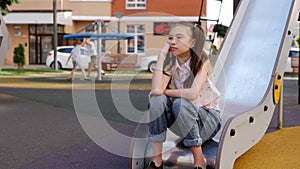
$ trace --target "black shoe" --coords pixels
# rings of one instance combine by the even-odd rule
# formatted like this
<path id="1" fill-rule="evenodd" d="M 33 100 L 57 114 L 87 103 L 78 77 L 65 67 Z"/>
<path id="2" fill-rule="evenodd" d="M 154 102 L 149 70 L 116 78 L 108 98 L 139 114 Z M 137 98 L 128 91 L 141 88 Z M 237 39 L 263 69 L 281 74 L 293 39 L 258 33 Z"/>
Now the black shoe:
<path id="1" fill-rule="evenodd" d="M 193 169 L 203 169 L 201 167 L 197 166 Z"/>
<path id="2" fill-rule="evenodd" d="M 146 169 L 163 169 L 163 164 L 160 165 L 162 166 L 156 167 L 154 162 L 152 161 L 150 161 L 146 167 L 143 168 Z"/>

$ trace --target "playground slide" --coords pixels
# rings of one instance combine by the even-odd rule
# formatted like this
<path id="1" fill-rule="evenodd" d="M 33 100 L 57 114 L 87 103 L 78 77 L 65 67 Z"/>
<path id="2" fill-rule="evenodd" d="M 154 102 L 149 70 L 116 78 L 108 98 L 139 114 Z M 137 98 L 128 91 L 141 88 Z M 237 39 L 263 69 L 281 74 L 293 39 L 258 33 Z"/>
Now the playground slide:
<path id="1" fill-rule="evenodd" d="M 215 65 L 214 72 L 215 82 L 222 94 L 221 104 L 222 118 L 222 127 L 218 134 L 210 141 L 203 144 L 203 151 L 209 166 L 218 169 L 228 169 L 233 168 L 234 161 L 259 141 L 265 133 L 268 127 L 274 112 L 275 108 L 279 101 L 281 89 L 282 78 L 284 73 L 284 69 L 288 54 L 292 42 L 300 8 L 300 2 L 297 0 L 242 0 L 239 5 L 238 10 L 223 43 Z M 170 131 L 168 131 L 167 140 L 164 144 L 163 149 L 164 168 L 191 168 L 193 165 L 193 158 L 191 153 L 188 148 L 181 147 L 176 141 L 179 138 Z M 131 150 L 131 158 L 129 162 L 129 168 L 139 169 L 151 159 L 151 144 L 145 141 L 143 142 L 133 142 Z M 147 137 L 147 126 L 142 124 L 137 129 L 136 137 Z M 145 159 L 135 158 L 144 155 Z"/>
<path id="2" fill-rule="evenodd" d="M 9 34 L 9 33 L 3 19 L 3 17 L 0 12 L 0 70 L 1 68 L 4 64 L 6 55 L 10 45 L 11 41 Z"/>
<path id="3" fill-rule="evenodd" d="M 222 129 L 214 139 L 219 140 L 219 145 L 216 162 L 216 168 L 225 169 L 232 168 L 235 160 L 237 158 L 258 142 L 262 138 L 266 131 L 272 118 L 275 107 L 278 102 L 280 97 L 281 83 L 288 54 L 292 41 L 300 8 L 300 2 L 297 0 L 243 0 L 241 2 L 218 58 L 214 71 L 215 75 L 217 87 L 222 91 L 223 95 L 222 101 L 223 121 Z"/>

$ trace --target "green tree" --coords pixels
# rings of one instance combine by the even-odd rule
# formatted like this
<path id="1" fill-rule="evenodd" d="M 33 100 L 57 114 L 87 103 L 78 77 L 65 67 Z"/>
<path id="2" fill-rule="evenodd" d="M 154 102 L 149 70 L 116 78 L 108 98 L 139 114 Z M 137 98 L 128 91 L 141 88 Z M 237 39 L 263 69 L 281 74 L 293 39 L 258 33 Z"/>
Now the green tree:
<path id="1" fill-rule="evenodd" d="M 217 32 L 217 36 L 220 37 L 224 38 L 226 33 L 228 29 L 228 27 L 224 25 L 220 24 L 216 24 L 214 27 L 213 32 Z"/>
<path id="2" fill-rule="evenodd" d="M 23 45 L 21 44 L 19 44 L 19 46 L 15 48 L 14 49 L 14 53 L 13 62 L 17 64 L 18 65 L 18 69 L 21 69 L 25 63 L 25 50 Z"/>
<path id="3" fill-rule="evenodd" d="M 18 3 L 21 1 L 19 0 L 0 0 L 0 10 L 2 14 L 2 15 L 6 15 L 9 11 L 8 6 L 12 5 L 14 3 Z"/>

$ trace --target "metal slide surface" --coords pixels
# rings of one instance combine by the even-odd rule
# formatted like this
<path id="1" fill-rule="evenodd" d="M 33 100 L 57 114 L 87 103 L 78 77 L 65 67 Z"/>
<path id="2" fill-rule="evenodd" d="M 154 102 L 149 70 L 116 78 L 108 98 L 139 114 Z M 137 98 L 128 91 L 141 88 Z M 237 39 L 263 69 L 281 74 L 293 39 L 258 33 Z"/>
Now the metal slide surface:
<path id="1" fill-rule="evenodd" d="M 221 100 L 221 109 L 223 113 L 223 120 L 222 129 L 214 139 L 220 141 L 217 158 L 216 168 L 225 169 L 232 168 L 235 160 L 237 158 L 260 140 L 266 131 L 272 117 L 275 107 L 273 99 L 273 91 L 275 76 L 277 72 L 282 78 L 284 73 L 284 68 L 293 37 L 296 26 L 300 5 L 299 0 L 242 0 L 232 23 L 226 37 L 217 61 L 214 72 L 217 87 L 223 95 Z"/>
<path id="2" fill-rule="evenodd" d="M 223 104 L 226 112 L 232 112 L 239 114 L 251 109 L 260 103 L 268 90 L 269 85 L 272 79 L 273 71 L 277 66 L 277 59 L 279 59 L 283 41 L 286 33 L 286 25 L 290 17 L 290 9 L 294 0 L 243 0 L 239 10 L 244 10 L 236 14 L 236 19 L 232 22 L 239 22 L 232 24 L 230 34 L 235 34 L 233 39 L 224 40 L 224 45 L 219 56 L 218 62 L 223 62 L 223 66 L 217 64 L 216 69 L 223 67 L 220 74 L 216 85 L 222 91 L 223 95 L 222 100 L 227 104 Z M 227 106 L 232 104 L 239 104 L 238 108 Z M 282 56 L 284 61 L 288 55 Z M 289 48 L 284 51 L 287 55 Z M 242 17 L 238 15 L 242 13 Z M 295 31 L 293 27 L 291 31 Z M 289 47 L 292 45 L 288 43 Z M 279 71 L 282 73 L 283 69 Z"/>
<path id="3" fill-rule="evenodd" d="M 203 151 L 207 161 L 207 165 L 216 169 L 229 169 L 233 168 L 235 160 L 258 142 L 264 135 L 268 127 L 274 112 L 276 105 L 273 98 L 274 93 L 280 91 L 280 87 L 288 54 L 295 31 L 300 5 L 300 0 L 241 0 L 237 11 L 224 40 L 222 47 L 216 61 L 213 73 L 216 85 L 222 94 L 221 102 L 222 122 L 222 127 L 219 132 L 213 139 L 219 143 L 211 141 L 203 145 Z M 163 146 L 163 152 L 164 168 L 191 168 L 193 165 L 193 159 L 191 151 L 187 147 L 182 147 L 176 143 L 177 136 L 168 129 L 167 136 L 167 140 Z M 131 150 L 131 158 L 129 161 L 129 168 L 134 169 L 140 169 L 149 161 L 152 154 L 151 149 L 151 144 L 145 140 L 144 142 L 133 142 Z M 148 130 L 147 125 L 142 125 L 137 128 L 139 132 L 136 136 L 145 137 Z M 279 88 L 275 88 L 275 80 Z M 144 155 L 146 158 L 136 158 Z"/>

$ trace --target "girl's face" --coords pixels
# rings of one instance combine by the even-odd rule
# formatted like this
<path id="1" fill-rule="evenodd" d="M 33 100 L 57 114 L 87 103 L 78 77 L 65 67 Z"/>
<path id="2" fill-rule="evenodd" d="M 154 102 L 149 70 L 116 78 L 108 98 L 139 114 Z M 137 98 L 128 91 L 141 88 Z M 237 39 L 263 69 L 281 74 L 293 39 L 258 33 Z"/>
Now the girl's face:
<path id="1" fill-rule="evenodd" d="M 170 45 L 170 49 L 175 56 L 179 56 L 188 52 L 189 52 L 189 49 L 193 47 L 195 43 L 195 39 L 192 38 L 192 31 L 190 28 L 190 27 L 182 25 L 176 25 L 176 26 L 172 28 L 169 34 L 169 39 L 168 41 Z"/>

